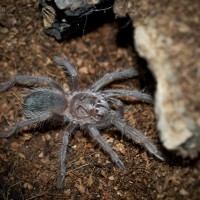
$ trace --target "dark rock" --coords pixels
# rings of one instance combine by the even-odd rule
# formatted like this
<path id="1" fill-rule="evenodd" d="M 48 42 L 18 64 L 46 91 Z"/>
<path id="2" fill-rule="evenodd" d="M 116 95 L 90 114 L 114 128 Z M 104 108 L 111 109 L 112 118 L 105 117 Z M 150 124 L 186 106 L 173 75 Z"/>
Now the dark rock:
<path id="1" fill-rule="evenodd" d="M 109 11 L 112 8 L 114 0 L 90 0 L 86 1 L 82 0 L 41 0 L 39 4 L 43 18 L 44 25 L 46 33 L 54 37 L 58 40 L 62 40 L 65 39 L 81 29 L 84 29 L 85 21 L 87 21 L 88 16 L 90 16 L 97 13 L 100 14 L 101 12 L 105 13 L 105 11 Z"/>

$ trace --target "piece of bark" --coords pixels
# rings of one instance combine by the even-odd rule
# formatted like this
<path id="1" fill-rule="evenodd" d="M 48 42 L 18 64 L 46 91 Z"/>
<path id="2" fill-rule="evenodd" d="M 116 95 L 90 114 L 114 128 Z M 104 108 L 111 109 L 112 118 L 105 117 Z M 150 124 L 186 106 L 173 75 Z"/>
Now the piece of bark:
<path id="1" fill-rule="evenodd" d="M 94 21 L 97 16 L 102 15 L 106 15 L 110 10 L 111 12 L 114 0 L 105 0 L 107 1 L 99 0 L 40 0 L 39 5 L 43 19 L 43 23 L 44 25 L 45 31 L 48 35 L 52 36 L 57 40 L 63 40 L 73 36 L 75 34 L 81 30 L 84 33 L 86 25 L 92 16 Z M 99 19 L 95 22 L 98 24 Z"/>

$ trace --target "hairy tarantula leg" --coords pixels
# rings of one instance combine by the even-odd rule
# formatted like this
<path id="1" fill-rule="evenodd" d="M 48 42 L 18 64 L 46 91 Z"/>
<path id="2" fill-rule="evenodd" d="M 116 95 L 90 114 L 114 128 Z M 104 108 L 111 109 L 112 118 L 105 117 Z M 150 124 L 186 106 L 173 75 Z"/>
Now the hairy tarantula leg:
<path id="1" fill-rule="evenodd" d="M 66 74 L 68 75 L 66 76 L 69 76 L 71 80 L 72 88 L 73 91 L 77 91 L 79 89 L 79 85 L 78 76 L 76 69 L 69 63 L 67 59 L 65 59 L 55 56 L 54 59 L 54 61 L 58 64 L 64 69 Z"/>
<path id="2" fill-rule="evenodd" d="M 52 116 L 49 112 L 48 114 L 44 114 L 32 119 L 25 120 L 18 123 L 14 125 L 11 129 L 12 130 L 7 131 L 7 132 L 0 130 L 0 138 L 8 138 L 10 137 L 18 131 L 19 131 L 19 129 L 25 126 L 27 126 L 38 123 L 45 121 L 51 117 Z"/>
<path id="3" fill-rule="evenodd" d="M 21 85 L 27 87 L 31 86 L 37 83 L 47 83 L 54 88 L 55 88 L 64 93 L 64 92 L 61 86 L 54 80 L 48 77 L 42 76 L 35 77 L 31 76 L 19 76 L 21 75 L 14 77 L 7 81 L 7 82 L 0 84 L 0 92 L 3 92 L 11 88 L 16 85 Z"/>
<path id="4" fill-rule="evenodd" d="M 112 118 L 112 124 L 116 127 L 130 139 L 131 139 L 144 146 L 150 153 L 154 155 L 159 159 L 163 161 L 165 160 L 162 154 L 157 148 L 151 141 L 150 139 L 145 136 L 140 132 L 134 128 L 130 126 L 126 123 L 118 118 L 114 118 L 113 120 Z"/>
<path id="5" fill-rule="evenodd" d="M 153 105 L 153 100 L 152 96 L 146 93 L 141 92 L 136 90 L 135 91 L 123 90 L 117 89 L 115 90 L 104 90 L 103 93 L 105 93 L 105 98 L 115 97 L 122 98 L 128 97 L 132 97 L 143 100 L 144 101 L 148 103 L 152 103 Z"/>
<path id="6" fill-rule="evenodd" d="M 125 168 L 124 164 L 123 163 L 119 158 L 117 154 L 113 151 L 109 144 L 106 143 L 103 139 L 99 132 L 95 127 L 91 126 L 88 127 L 88 128 L 90 136 L 96 140 L 100 145 L 104 151 L 108 153 L 111 157 L 112 161 L 122 170 L 126 169 Z"/>
<path id="7" fill-rule="evenodd" d="M 119 80 L 127 79 L 135 77 L 139 75 L 138 71 L 134 68 L 133 67 L 128 69 L 127 69 L 123 71 L 115 72 L 107 74 L 102 78 L 95 83 L 94 83 L 90 89 L 91 91 L 95 92 L 99 90 L 105 86 L 111 83 L 112 82 Z"/>
<path id="8" fill-rule="evenodd" d="M 57 188 L 61 188 L 62 185 L 65 177 L 66 172 L 66 168 L 67 152 L 67 148 L 69 141 L 70 138 L 73 133 L 77 130 L 78 126 L 78 125 L 73 123 L 69 123 L 66 129 L 62 140 L 61 153 L 60 158 L 61 156 L 60 166 L 61 164 L 60 175 L 58 176 L 57 183 Z"/>
<path id="9" fill-rule="evenodd" d="M 107 101 L 108 102 L 110 103 L 113 110 L 115 110 L 116 113 L 120 116 L 122 116 L 123 112 L 124 105 L 122 101 L 118 99 L 114 98 L 108 98 Z"/>

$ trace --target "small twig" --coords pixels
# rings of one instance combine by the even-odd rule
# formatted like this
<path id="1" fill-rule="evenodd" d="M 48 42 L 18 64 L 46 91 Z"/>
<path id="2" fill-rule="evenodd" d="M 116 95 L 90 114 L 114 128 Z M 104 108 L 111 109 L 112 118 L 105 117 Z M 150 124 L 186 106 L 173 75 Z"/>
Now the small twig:
<path id="1" fill-rule="evenodd" d="M 29 198 L 26 199 L 29 200 L 35 199 L 35 198 L 44 196 L 46 193 L 47 192 L 43 192 L 43 193 L 33 196 Z"/>
<path id="2" fill-rule="evenodd" d="M 84 167 L 90 165 L 90 163 L 88 163 L 83 165 L 82 165 L 72 170 L 67 171 L 70 172 L 76 171 L 76 170 Z"/>

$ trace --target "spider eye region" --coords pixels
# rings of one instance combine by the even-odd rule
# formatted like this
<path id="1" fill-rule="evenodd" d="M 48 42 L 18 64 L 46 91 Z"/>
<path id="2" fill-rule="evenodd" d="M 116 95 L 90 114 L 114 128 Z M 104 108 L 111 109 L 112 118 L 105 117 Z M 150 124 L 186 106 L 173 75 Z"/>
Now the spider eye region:
<path id="1" fill-rule="evenodd" d="M 75 94 L 72 98 L 71 103 L 71 107 L 70 112 L 74 120 L 78 121 L 80 124 L 95 123 L 99 121 L 104 118 L 108 114 L 109 110 L 110 109 L 108 104 L 103 98 L 101 95 L 94 94 L 92 93 L 81 92 L 77 94 Z"/>

